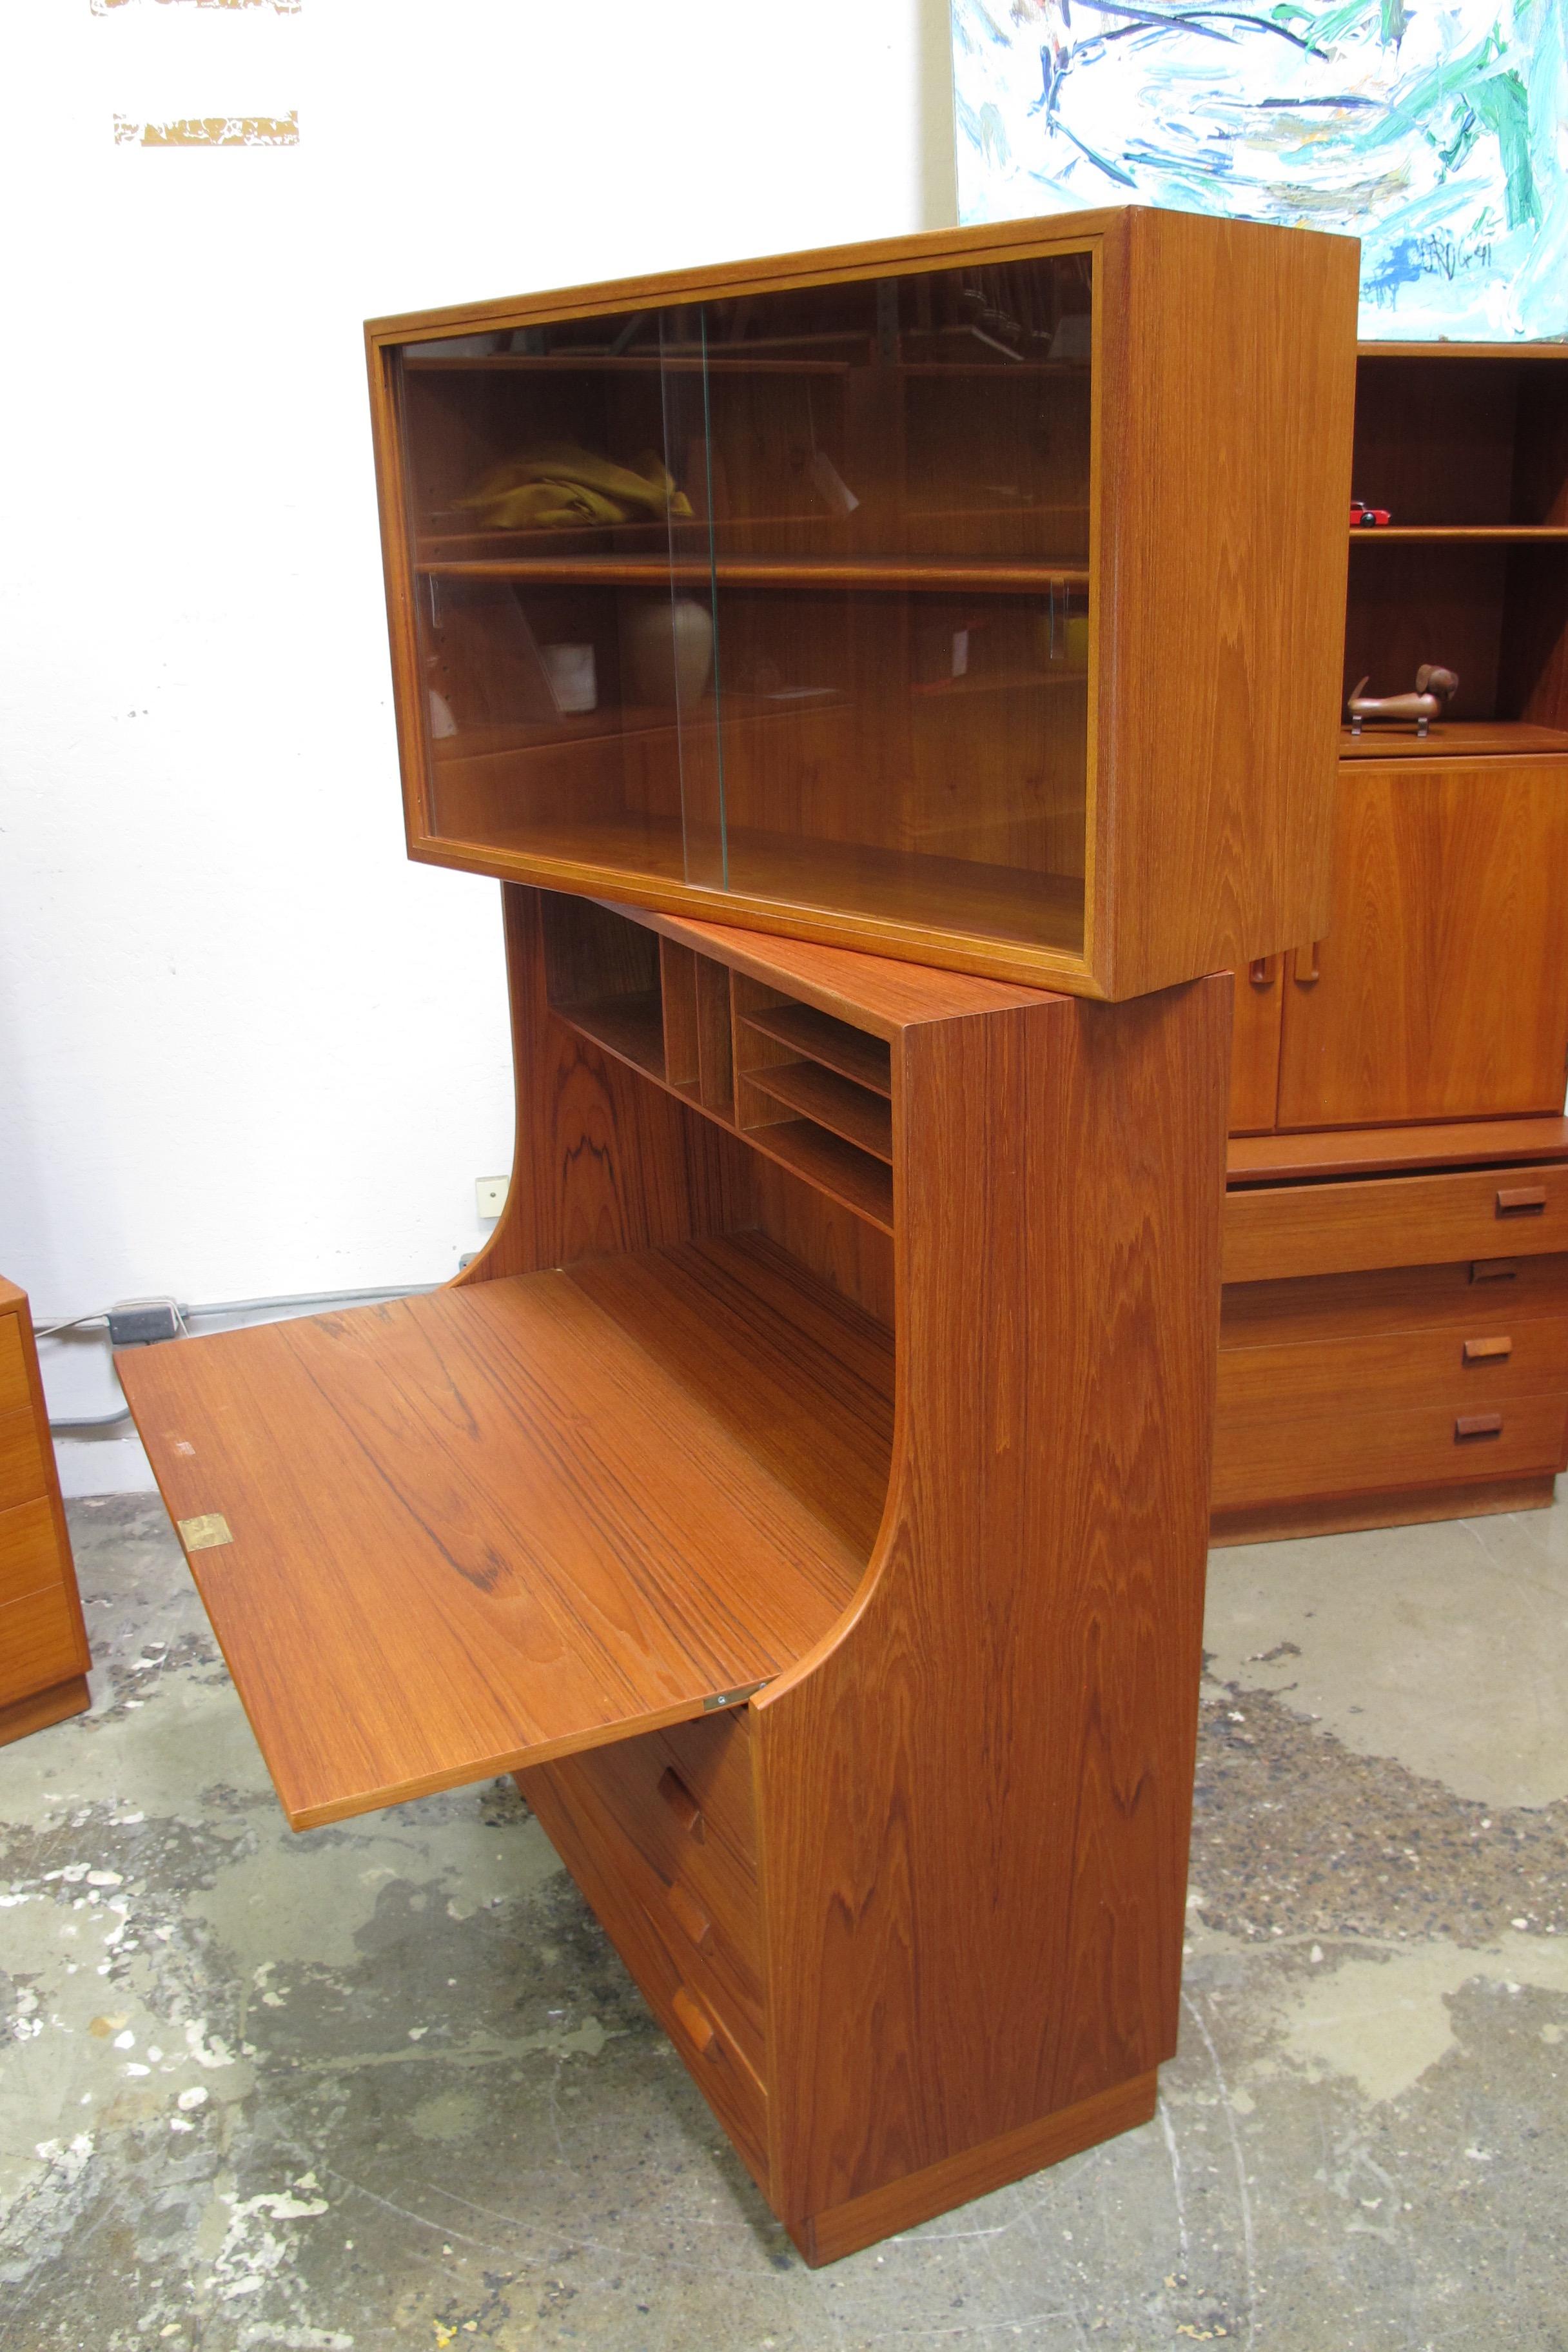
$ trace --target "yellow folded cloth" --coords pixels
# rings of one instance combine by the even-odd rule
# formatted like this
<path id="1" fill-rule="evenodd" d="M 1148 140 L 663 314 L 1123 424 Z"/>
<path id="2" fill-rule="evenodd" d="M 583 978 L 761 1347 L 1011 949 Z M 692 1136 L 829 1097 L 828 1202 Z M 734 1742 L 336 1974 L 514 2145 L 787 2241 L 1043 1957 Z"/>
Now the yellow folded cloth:
<path id="1" fill-rule="evenodd" d="M 629 468 L 569 442 L 536 446 L 493 469 L 457 504 L 475 511 L 485 528 L 518 530 L 616 524 L 663 516 L 689 517 L 693 510 L 654 451 L 643 452 Z"/>

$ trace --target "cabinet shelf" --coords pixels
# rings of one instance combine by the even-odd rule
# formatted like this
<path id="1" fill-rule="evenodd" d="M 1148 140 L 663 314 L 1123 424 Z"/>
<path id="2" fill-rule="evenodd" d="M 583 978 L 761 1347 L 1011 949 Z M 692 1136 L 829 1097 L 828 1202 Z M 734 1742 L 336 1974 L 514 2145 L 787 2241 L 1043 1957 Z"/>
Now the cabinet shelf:
<path id="1" fill-rule="evenodd" d="M 1369 722 L 1360 736 L 1353 735 L 1347 725 L 1342 729 L 1340 746 L 1341 760 L 1509 759 L 1568 753 L 1568 730 L 1521 720 L 1443 720 L 1436 723 L 1426 737 L 1418 737 L 1408 725 L 1403 729 Z"/>
<path id="2" fill-rule="evenodd" d="M 890 1167 L 893 1158 L 890 1109 L 887 1102 L 847 1078 L 807 1060 L 757 1067 L 749 1074 L 751 1084 L 772 1099 L 795 1111 Z"/>
<path id="3" fill-rule="evenodd" d="M 1350 526 L 1351 545 L 1427 543 L 1533 543 L 1549 544 L 1568 542 L 1568 524 L 1483 523 L 1457 525 L 1390 525 L 1372 528 Z"/>
<path id="4" fill-rule="evenodd" d="M 660 588 L 668 585 L 905 590 L 1013 594 L 1059 587 L 1088 588 L 1089 574 L 1088 564 L 1074 562 L 720 555 L 710 562 L 705 556 L 553 555 L 439 560 L 416 566 L 422 578 L 557 585 Z"/>
<path id="5" fill-rule="evenodd" d="M 887 1044 L 831 1017 L 806 1006 L 781 1005 L 743 1014 L 743 1025 L 879 1095 L 891 1098 L 890 1058 Z"/>

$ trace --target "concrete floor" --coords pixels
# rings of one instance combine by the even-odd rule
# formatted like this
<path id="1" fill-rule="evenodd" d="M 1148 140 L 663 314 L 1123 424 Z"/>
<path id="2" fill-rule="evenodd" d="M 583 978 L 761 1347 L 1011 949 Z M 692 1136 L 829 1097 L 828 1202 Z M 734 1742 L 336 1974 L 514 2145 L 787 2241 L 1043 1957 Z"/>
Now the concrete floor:
<path id="1" fill-rule="evenodd" d="M 123 1496 L 71 1507 L 97 1671 L 93 1713 L 0 1754 L 0 2352 L 201 2347 L 203 2352 L 375 2352 L 382 2347 L 762 2347 L 762 2352 L 1101 2345 L 1124 2352 L 1226 2340 L 1279 2352 L 1568 2347 L 1563 2275 L 1568 2245 L 1568 1510 L 1216 1553 L 1213 1569 L 1182 2044 L 1153 2125 L 824 2272 L 807 2272 L 759 2200 L 510 1782 L 468 1790 L 297 1839 L 286 1828 L 156 1500 Z"/>

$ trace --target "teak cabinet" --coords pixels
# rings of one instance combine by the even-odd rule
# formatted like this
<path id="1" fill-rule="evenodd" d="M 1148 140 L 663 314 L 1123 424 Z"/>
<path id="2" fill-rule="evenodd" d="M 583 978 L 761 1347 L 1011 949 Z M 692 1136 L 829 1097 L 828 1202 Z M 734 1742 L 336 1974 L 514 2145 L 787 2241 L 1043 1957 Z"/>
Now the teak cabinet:
<path id="1" fill-rule="evenodd" d="M 1346 692 L 1369 672 L 1373 693 L 1407 691 L 1422 661 L 1458 671 L 1452 710 L 1421 739 L 1411 726 L 1342 729 L 1328 934 L 1239 970 L 1231 1098 L 1231 1192 L 1215 1494 L 1216 1534 L 1236 1538 L 1549 1502 L 1568 1435 L 1568 1323 L 1562 1318 L 1563 1096 L 1568 1043 L 1568 346 L 1369 346 L 1359 359 L 1354 464 L 1356 495 L 1394 515 L 1390 527 L 1352 529 L 1342 680 Z"/>
<path id="2" fill-rule="evenodd" d="M 87 1678 L 90 1661 L 48 1426 L 28 1301 L 23 1290 L 0 1277 L 0 1745 L 85 1710 L 90 1702 Z"/>
<path id="3" fill-rule="evenodd" d="M 770 2201 L 811 2261 L 825 2261 L 1151 2116 L 1158 2065 L 1175 2045 L 1206 1532 L 1231 982 L 1224 974 L 1117 1007 L 516 887 L 507 893 L 519 1090 L 518 1163 L 506 1214 L 486 1253 L 451 1289 L 388 1306 L 156 1347 L 120 1360 L 122 1380 L 207 1609 L 291 1822 L 304 1827 L 510 1769 Z"/>
<path id="4" fill-rule="evenodd" d="M 1327 818 L 1344 574 L 1356 251 L 1352 241 L 1137 209 L 1029 221 L 374 322 L 368 333 L 410 854 L 425 860 L 1116 1000 L 1285 949 L 1327 924 Z"/>
<path id="5" fill-rule="evenodd" d="M 369 340 L 411 850 L 503 878 L 519 1101 L 513 1183 L 493 1241 L 452 1286 L 382 1307 L 169 1344 L 124 1361 L 124 1388 L 289 1820 L 300 1828 L 512 1770 L 753 2176 L 810 2261 L 827 2261 L 1149 2116 L 1176 2030 L 1210 1475 L 1232 980 L 1212 967 L 1316 934 L 1325 920 L 1334 722 L 1331 654 L 1344 577 L 1355 248 L 1299 233 L 1136 213 L 1029 223 L 376 324 Z"/>

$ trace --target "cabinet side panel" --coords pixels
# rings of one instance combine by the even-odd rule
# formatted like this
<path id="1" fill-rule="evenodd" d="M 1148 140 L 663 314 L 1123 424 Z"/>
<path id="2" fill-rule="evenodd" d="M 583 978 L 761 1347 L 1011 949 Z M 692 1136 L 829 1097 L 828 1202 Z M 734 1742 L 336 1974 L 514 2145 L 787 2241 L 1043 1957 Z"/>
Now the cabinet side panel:
<path id="1" fill-rule="evenodd" d="M 641 1249 L 752 1226 L 757 1223 L 749 1156 L 743 1147 L 644 1076 L 595 1046 L 550 1012 L 547 994 L 540 892 L 525 886 L 504 885 L 502 892 L 511 1018 L 517 1119 L 512 1177 L 505 1208 L 489 1244 L 458 1278 L 460 1283 L 537 1271 L 596 1255 Z"/>
<path id="2" fill-rule="evenodd" d="M 1103 452 L 1101 714 L 1097 766 L 1107 805 L 1098 839 L 1106 865 L 1098 901 L 1108 927 L 1094 953 L 1097 976 L 1118 999 L 1320 937 L 1327 921 L 1340 656 L 1343 628 L 1354 383 L 1357 246 L 1353 241 L 1152 211 L 1128 215 L 1124 300 L 1110 289 Z"/>
<path id="3" fill-rule="evenodd" d="M 899 1093 L 898 1419 L 891 1502 L 866 1597 L 834 1646 L 755 1700 L 776 2163 L 786 2220 L 823 2210 L 1142 2074 L 1174 2049 L 1195 1730 L 1218 1294 L 1230 982 L 1226 975 L 1121 1007 L 1058 1003 L 908 1032 Z"/>

